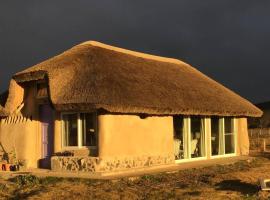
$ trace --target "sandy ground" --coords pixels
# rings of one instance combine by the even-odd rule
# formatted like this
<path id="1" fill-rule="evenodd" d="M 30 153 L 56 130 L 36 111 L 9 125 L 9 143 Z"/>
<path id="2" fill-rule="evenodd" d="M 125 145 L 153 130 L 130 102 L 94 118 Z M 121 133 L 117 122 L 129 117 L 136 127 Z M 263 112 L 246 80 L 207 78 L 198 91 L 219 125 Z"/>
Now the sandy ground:
<path id="1" fill-rule="evenodd" d="M 255 159 L 251 159 L 239 161 L 233 164 L 223 165 L 217 165 L 205 167 L 197 169 L 191 169 L 148 175 L 110 180 L 100 180 L 71 178 L 49 177 L 37 177 L 33 175 L 21 175 L 14 177 L 1 176 L 0 181 L 0 198 L 3 199 L 95 199 L 179 199 L 270 199 L 270 192 L 260 190 L 258 178 L 270 178 L 270 155 L 266 154 L 264 155 L 257 155 Z"/>

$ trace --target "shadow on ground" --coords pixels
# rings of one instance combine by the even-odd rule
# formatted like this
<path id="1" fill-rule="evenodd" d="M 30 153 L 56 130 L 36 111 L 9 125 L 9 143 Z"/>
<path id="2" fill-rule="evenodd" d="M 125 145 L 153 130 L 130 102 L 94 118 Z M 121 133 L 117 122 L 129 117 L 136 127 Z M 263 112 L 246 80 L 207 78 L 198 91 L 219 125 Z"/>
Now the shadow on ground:
<path id="1" fill-rule="evenodd" d="M 30 190 L 32 191 L 22 192 L 21 189 L 18 189 L 14 191 L 12 196 L 7 199 L 11 200 L 17 200 L 30 198 L 30 197 L 38 195 L 43 192 L 47 192 L 42 189 L 44 188 L 38 188 L 34 189 Z"/>
<path id="2" fill-rule="evenodd" d="M 263 157 L 269 159 L 270 159 L 270 152 L 263 152 L 262 154 L 261 152 L 261 157 Z"/>
<path id="3" fill-rule="evenodd" d="M 192 196 L 200 196 L 201 194 L 201 192 L 199 191 L 193 191 L 189 192 L 184 192 L 183 195 Z"/>
<path id="4" fill-rule="evenodd" d="M 217 187 L 216 190 L 221 190 L 228 191 L 228 190 L 232 191 L 239 192 L 244 195 L 252 195 L 256 194 L 259 190 L 259 189 L 258 185 L 254 184 L 247 183 L 243 182 L 242 181 L 238 179 L 233 179 L 235 180 L 225 180 L 220 182 L 215 185 Z"/>

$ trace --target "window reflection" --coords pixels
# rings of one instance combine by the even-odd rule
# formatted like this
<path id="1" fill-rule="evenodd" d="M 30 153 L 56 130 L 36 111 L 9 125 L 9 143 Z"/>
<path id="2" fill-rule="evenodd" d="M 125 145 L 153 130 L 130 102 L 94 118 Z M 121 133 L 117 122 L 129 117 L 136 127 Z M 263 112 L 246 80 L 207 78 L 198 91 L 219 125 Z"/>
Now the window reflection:
<path id="1" fill-rule="evenodd" d="M 205 155 L 205 134 L 204 129 L 205 131 L 204 124 L 204 119 L 199 117 L 191 117 L 191 136 L 190 147 L 191 158 L 202 157 L 206 156 Z"/>
<path id="2" fill-rule="evenodd" d="M 64 126 L 63 124 L 64 130 L 64 145 L 67 146 L 76 146 L 78 145 L 78 141 L 77 118 L 77 114 L 64 114 L 62 118 L 63 118 L 63 120 Z"/>
<path id="3" fill-rule="evenodd" d="M 184 123 L 184 118 L 181 116 L 176 116 L 173 118 L 174 134 L 174 152 L 175 158 L 176 160 L 183 159 L 184 157 L 184 137 L 183 133 Z"/>

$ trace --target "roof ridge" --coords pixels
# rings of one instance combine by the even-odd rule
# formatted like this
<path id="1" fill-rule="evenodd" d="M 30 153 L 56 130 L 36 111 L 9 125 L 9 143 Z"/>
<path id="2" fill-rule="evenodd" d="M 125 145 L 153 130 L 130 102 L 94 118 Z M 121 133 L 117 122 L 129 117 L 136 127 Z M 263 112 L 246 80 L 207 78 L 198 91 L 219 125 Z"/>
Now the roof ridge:
<path id="1" fill-rule="evenodd" d="M 106 44 L 97 41 L 89 40 L 91 41 L 87 41 L 80 44 L 77 46 L 84 45 L 90 45 L 103 48 L 110 50 L 111 50 L 127 54 L 138 57 L 149 59 L 157 61 L 166 62 L 176 64 L 181 64 L 190 65 L 178 59 L 166 57 L 159 56 L 146 53 L 144 53 L 136 51 L 126 49 L 110 45 Z"/>

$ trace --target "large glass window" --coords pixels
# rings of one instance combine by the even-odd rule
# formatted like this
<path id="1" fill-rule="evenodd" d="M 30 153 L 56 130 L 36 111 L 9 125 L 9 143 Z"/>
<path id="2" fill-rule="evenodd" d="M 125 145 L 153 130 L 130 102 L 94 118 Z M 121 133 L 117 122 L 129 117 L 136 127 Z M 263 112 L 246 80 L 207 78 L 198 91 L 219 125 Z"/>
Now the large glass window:
<path id="1" fill-rule="evenodd" d="M 184 136 L 183 132 L 184 124 L 184 120 L 183 116 L 175 116 L 173 117 L 174 135 L 174 152 L 175 158 L 176 160 L 183 159 L 184 157 Z"/>
<path id="2" fill-rule="evenodd" d="M 62 117 L 63 121 L 64 135 L 64 146 L 78 146 L 78 127 L 77 118 L 77 114 L 64 114 Z"/>
<path id="3" fill-rule="evenodd" d="M 62 114 L 63 130 L 63 146 L 79 146 L 77 147 L 84 146 L 95 146 L 97 145 L 97 141 L 96 120 L 96 114 L 94 113 L 74 113 L 72 114 Z"/>
<path id="4" fill-rule="evenodd" d="M 211 142 L 212 156 L 219 155 L 221 155 L 235 153 L 235 136 L 234 119 L 230 117 L 220 118 L 216 117 L 212 117 L 211 120 Z"/>
<path id="5" fill-rule="evenodd" d="M 205 118 L 201 117 L 192 117 L 174 116 L 173 118 L 174 134 L 174 150 L 175 158 L 176 160 L 203 157 L 207 156 L 206 155 L 206 147 L 205 143 L 206 139 L 205 140 L 206 135 L 205 130 Z"/>
<path id="6" fill-rule="evenodd" d="M 204 119 L 199 117 L 191 117 L 190 121 L 191 129 L 190 146 L 190 150 L 191 158 L 202 157 L 206 156 L 205 155 L 205 136 Z"/>

